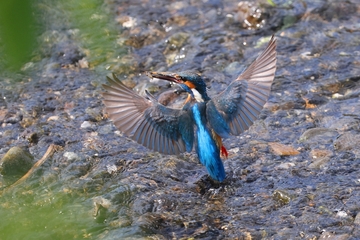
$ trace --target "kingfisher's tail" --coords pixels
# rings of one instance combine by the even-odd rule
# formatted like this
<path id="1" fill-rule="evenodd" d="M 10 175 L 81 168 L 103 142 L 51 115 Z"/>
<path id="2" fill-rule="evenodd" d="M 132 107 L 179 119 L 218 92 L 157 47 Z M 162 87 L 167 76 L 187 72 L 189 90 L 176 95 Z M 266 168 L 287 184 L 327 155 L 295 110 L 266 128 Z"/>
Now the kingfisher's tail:
<path id="1" fill-rule="evenodd" d="M 214 158 L 206 159 L 203 164 L 205 165 L 210 176 L 214 179 L 220 182 L 222 182 L 225 178 L 225 172 L 223 163 L 218 154 L 215 156 L 212 157 Z"/>

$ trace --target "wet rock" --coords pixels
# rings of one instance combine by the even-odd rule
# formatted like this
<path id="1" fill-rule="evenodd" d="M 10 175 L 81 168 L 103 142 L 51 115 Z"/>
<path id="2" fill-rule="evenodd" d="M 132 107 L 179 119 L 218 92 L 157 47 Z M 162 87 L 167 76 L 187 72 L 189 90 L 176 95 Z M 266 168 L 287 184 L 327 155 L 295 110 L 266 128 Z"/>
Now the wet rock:
<path id="1" fill-rule="evenodd" d="M 325 128 L 313 128 L 307 130 L 300 136 L 299 141 L 304 142 L 320 142 L 318 141 L 327 142 L 332 141 L 338 134 L 336 130 Z"/>
<path id="2" fill-rule="evenodd" d="M 93 126 L 93 124 L 92 123 L 88 121 L 84 121 L 81 125 L 80 128 L 85 129 L 94 127 Z"/>
<path id="3" fill-rule="evenodd" d="M 109 226 L 111 226 L 113 228 L 119 229 L 120 227 L 120 229 L 131 225 L 132 224 L 132 220 L 123 216 L 119 216 L 117 217 L 113 220 L 110 223 L 109 221 Z M 115 238 L 119 236 L 114 236 Z"/>
<path id="4" fill-rule="evenodd" d="M 233 17 L 234 21 L 234 23 L 238 23 L 240 24 L 242 28 L 249 29 L 258 29 L 263 27 L 265 23 L 265 20 L 262 14 L 263 14 L 262 10 L 256 2 L 244 1 L 240 1 L 237 6 L 237 10 Z"/>
<path id="5" fill-rule="evenodd" d="M 335 150 L 340 152 L 343 151 L 349 151 L 353 152 L 356 156 L 356 157 L 360 157 L 360 150 L 358 146 L 359 146 L 360 142 L 360 136 L 358 133 L 354 132 L 345 132 L 345 133 L 341 135 L 336 139 L 334 143 L 334 148 L 337 149 Z"/>
<path id="6" fill-rule="evenodd" d="M 46 120 L 49 121 L 55 121 L 59 120 L 59 116 L 51 116 Z"/>
<path id="7" fill-rule="evenodd" d="M 144 214 L 148 212 L 151 212 L 154 207 L 154 203 L 153 201 L 149 201 L 149 198 L 147 197 L 137 197 L 133 202 L 134 209 L 135 213 L 140 215 Z"/>
<path id="8" fill-rule="evenodd" d="M 324 149 L 313 149 L 312 151 L 311 149 L 310 156 L 312 158 L 318 158 L 331 157 L 333 155 L 332 151 Z"/>
<path id="9" fill-rule="evenodd" d="M 332 21 L 330 20 L 335 19 L 344 20 L 349 19 L 349 15 L 352 15 L 352 13 L 356 12 L 356 3 L 352 3 L 351 1 L 337 2 L 330 2 L 332 1 L 328 2 L 324 5 L 317 9 L 312 10 L 315 13 L 319 13 L 319 15 L 323 18 L 328 21 Z"/>
<path id="10" fill-rule="evenodd" d="M 360 226 L 360 212 L 358 213 L 357 214 L 355 218 L 354 223 L 355 224 Z"/>
<path id="11" fill-rule="evenodd" d="M 73 42 L 75 41 L 67 40 L 69 41 L 60 42 L 53 51 L 54 51 L 54 57 L 56 57 L 58 62 L 60 63 L 61 67 L 70 67 L 70 65 L 74 65 L 78 64 L 79 61 L 85 57 L 85 54 L 81 52 L 80 48 Z"/>
<path id="12" fill-rule="evenodd" d="M 85 58 L 80 59 L 78 62 L 79 67 L 82 68 L 89 68 L 89 64 L 88 60 L 84 57 Z"/>
<path id="13" fill-rule="evenodd" d="M 357 88 L 353 89 L 348 89 L 342 97 L 340 95 L 339 99 L 344 99 L 355 98 L 359 97 L 360 93 L 360 88 Z"/>
<path id="14" fill-rule="evenodd" d="M 326 232 L 322 233 L 319 239 L 322 240 L 345 240 L 349 239 L 350 235 L 346 234 L 334 234 L 329 232 Z"/>
<path id="15" fill-rule="evenodd" d="M 282 163 L 280 164 L 275 168 L 281 170 L 286 170 L 291 168 L 295 166 L 295 163 Z"/>
<path id="16" fill-rule="evenodd" d="M 151 213 L 149 212 L 142 215 L 137 219 L 136 218 L 135 224 L 141 228 L 142 228 L 142 230 L 148 233 L 155 233 L 156 231 L 164 221 L 165 216 L 161 215 L 163 214 L 155 213 Z"/>
<path id="17" fill-rule="evenodd" d="M 310 156 L 312 159 L 312 163 L 307 167 L 312 168 L 320 168 L 330 161 L 330 157 L 331 158 L 333 154 L 330 150 L 326 150 L 314 149 L 310 152 Z"/>
<path id="18" fill-rule="evenodd" d="M 37 132 L 32 129 L 26 129 L 21 135 L 21 137 L 26 139 L 30 143 L 34 144 L 38 143 L 39 139 L 39 135 L 38 132 Z"/>
<path id="19" fill-rule="evenodd" d="M 59 145 L 60 146 L 64 147 L 65 145 L 65 141 L 60 137 L 56 135 L 52 135 L 54 136 L 49 136 L 41 137 L 38 143 L 38 145 L 42 146 L 46 146 L 47 147 L 51 144 Z"/>
<path id="20" fill-rule="evenodd" d="M 93 202 L 94 208 L 93 213 L 94 217 L 98 217 L 104 219 L 105 219 L 104 215 L 106 215 L 104 212 L 112 206 L 111 202 L 107 199 L 100 196 L 93 198 Z"/>
<path id="21" fill-rule="evenodd" d="M 13 109 L 9 110 L 8 110 L 3 118 L 3 122 L 5 123 L 9 123 L 14 124 L 19 122 L 23 119 L 23 115 L 20 111 Z"/>
<path id="22" fill-rule="evenodd" d="M 241 73 L 243 69 L 242 70 L 242 65 L 238 62 L 234 62 L 230 63 L 224 70 L 224 73 L 229 76 L 231 76 L 231 79 L 236 79 L 237 76 Z"/>
<path id="23" fill-rule="evenodd" d="M 86 108 L 86 110 L 85 111 L 88 116 L 88 120 L 95 122 L 100 122 L 102 119 L 102 109 L 98 108 Z"/>
<path id="24" fill-rule="evenodd" d="M 4 108 L 0 108 L 0 123 L 2 123 L 3 122 L 8 111 L 8 110 Z"/>
<path id="25" fill-rule="evenodd" d="M 286 205 L 289 204 L 289 203 L 293 197 L 293 196 L 290 195 L 287 191 L 281 190 L 275 190 L 273 193 L 273 199 L 277 202 L 282 205 Z"/>
<path id="26" fill-rule="evenodd" d="M 74 152 L 65 152 L 63 155 L 67 160 L 68 161 L 72 162 L 75 161 L 79 161 L 81 158 L 79 155 Z"/>
<path id="27" fill-rule="evenodd" d="M 351 116 L 344 116 L 339 119 L 330 118 L 326 123 L 325 126 L 331 128 L 331 129 L 335 129 L 339 131 L 343 131 L 358 130 L 360 129 L 360 122 L 359 118 Z"/>
<path id="28" fill-rule="evenodd" d="M 110 124 L 103 126 L 99 127 L 98 131 L 99 135 L 100 135 L 104 134 L 102 135 L 108 134 L 114 132 L 114 127 L 111 125 Z"/>
<path id="29" fill-rule="evenodd" d="M 138 62 L 137 61 L 133 55 L 127 55 L 118 59 L 114 59 L 113 63 L 110 65 L 114 73 L 115 72 L 118 74 L 130 75 L 131 74 L 136 70 L 138 66 Z"/>
<path id="30" fill-rule="evenodd" d="M 166 61 L 169 66 L 180 61 L 186 57 L 187 53 L 183 47 L 184 44 L 190 36 L 187 33 L 181 32 L 174 35 L 166 41 L 167 45 L 167 46 L 164 52 L 165 58 L 166 56 Z"/>
<path id="31" fill-rule="evenodd" d="M 349 215 L 344 211 L 340 211 L 338 212 L 337 212 L 336 216 L 342 218 L 349 218 Z"/>
<path id="32" fill-rule="evenodd" d="M 8 150 L 8 151 L 1 160 L 1 168 L 0 173 L 5 176 L 7 177 L 12 176 L 20 177 L 27 173 L 29 170 L 33 165 L 33 161 L 34 157 L 28 152 L 30 151 L 23 149 L 25 148 L 17 147 L 12 147 L 12 148 Z"/>
<path id="33" fill-rule="evenodd" d="M 87 174 L 89 169 L 90 169 L 90 163 L 83 161 L 85 160 L 79 160 L 81 161 L 76 161 L 72 163 L 69 164 L 62 172 L 62 176 L 63 178 L 68 180 L 71 181 L 71 179 L 75 179 L 83 176 Z"/>
<path id="34" fill-rule="evenodd" d="M 308 93 L 308 94 L 303 97 L 303 98 L 305 101 L 305 108 L 315 108 L 326 103 L 328 101 L 327 98 L 316 93 Z"/>
<path id="35" fill-rule="evenodd" d="M 299 109 L 304 109 L 306 106 L 306 101 L 303 99 L 297 99 L 293 97 L 295 96 L 284 96 L 282 101 L 278 103 L 272 103 L 271 106 L 271 110 L 274 111 L 282 110 Z"/>
<path id="36" fill-rule="evenodd" d="M 20 125 L 24 128 L 25 128 L 35 125 L 37 121 L 38 120 L 30 116 L 24 116 L 20 123 Z"/>

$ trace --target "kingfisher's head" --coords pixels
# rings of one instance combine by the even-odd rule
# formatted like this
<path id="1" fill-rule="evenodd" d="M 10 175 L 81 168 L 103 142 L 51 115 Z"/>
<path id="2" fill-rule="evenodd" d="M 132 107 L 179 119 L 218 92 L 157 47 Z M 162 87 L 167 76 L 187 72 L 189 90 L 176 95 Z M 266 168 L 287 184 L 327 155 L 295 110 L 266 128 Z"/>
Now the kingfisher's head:
<path id="1" fill-rule="evenodd" d="M 206 101 L 210 100 L 210 99 L 207 94 L 206 89 L 206 85 L 203 79 L 200 74 L 190 71 L 184 71 L 182 72 L 177 73 L 165 72 L 148 72 L 146 73 L 149 77 L 154 78 L 156 78 L 173 82 L 180 84 L 184 84 L 190 88 L 193 92 L 194 95 L 198 102 L 199 101 Z"/>

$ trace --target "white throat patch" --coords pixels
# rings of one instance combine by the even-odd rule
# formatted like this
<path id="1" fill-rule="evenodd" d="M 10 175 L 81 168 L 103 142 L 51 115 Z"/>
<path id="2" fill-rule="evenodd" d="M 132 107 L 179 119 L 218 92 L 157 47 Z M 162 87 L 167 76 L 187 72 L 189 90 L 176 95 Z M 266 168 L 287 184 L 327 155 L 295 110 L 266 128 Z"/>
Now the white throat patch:
<path id="1" fill-rule="evenodd" d="M 191 89 L 197 102 L 204 102 L 204 100 L 201 95 L 197 90 L 193 88 L 194 89 Z"/>

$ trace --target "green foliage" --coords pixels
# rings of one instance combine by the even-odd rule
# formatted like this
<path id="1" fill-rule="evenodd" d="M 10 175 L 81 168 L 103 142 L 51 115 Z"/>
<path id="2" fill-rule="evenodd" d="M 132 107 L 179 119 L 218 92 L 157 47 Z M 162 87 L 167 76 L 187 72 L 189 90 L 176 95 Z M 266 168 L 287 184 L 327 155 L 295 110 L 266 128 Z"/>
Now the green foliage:
<path id="1" fill-rule="evenodd" d="M 274 7 L 277 5 L 272 1 L 274 0 L 267 0 L 268 4 L 269 4 Z"/>
<path id="2" fill-rule="evenodd" d="M 32 5 L 32 0 L 2 0 L 0 3 L 0 42 L 2 46 L 1 52 L 4 54 L 4 64 L 13 69 L 19 69 L 22 65 L 28 61 L 36 45 L 36 15 Z"/>

